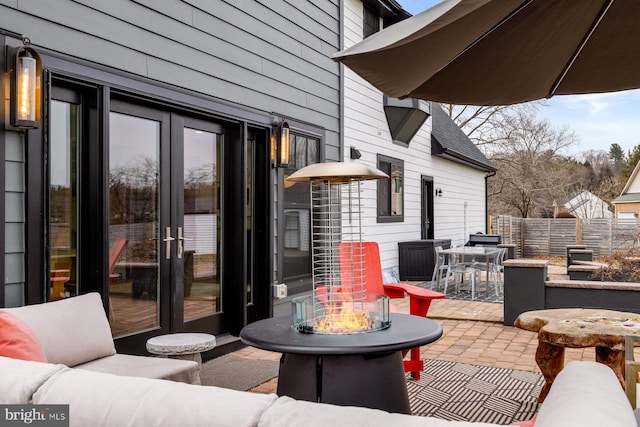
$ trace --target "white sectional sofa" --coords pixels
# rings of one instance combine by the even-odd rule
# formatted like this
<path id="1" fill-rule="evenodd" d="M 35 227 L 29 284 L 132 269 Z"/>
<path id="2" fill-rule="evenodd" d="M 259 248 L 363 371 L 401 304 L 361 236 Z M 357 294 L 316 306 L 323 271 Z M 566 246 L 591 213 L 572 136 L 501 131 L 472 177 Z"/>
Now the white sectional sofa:
<path id="1" fill-rule="evenodd" d="M 15 404 L 68 404 L 70 426 L 90 426 L 148 426 L 285 427 L 299 426 L 310 427 L 341 426 L 366 427 L 439 427 L 492 426 L 493 424 L 453 422 L 432 418 L 388 413 L 378 410 L 297 401 L 290 398 L 161 380 L 122 376 L 71 368 L 62 365 L 18 360 L 0 357 L 0 402 Z M 634 413 L 616 377 L 607 366 L 593 362 L 571 362 L 559 374 L 538 414 L 535 427 L 636 427 Z"/>
<path id="2" fill-rule="evenodd" d="M 3 309 L 24 321 L 34 332 L 43 347 L 47 362 L 88 370 L 111 373 L 119 375 L 163 379 L 192 383 L 199 383 L 199 367 L 197 362 L 154 357 L 128 355 L 116 353 L 108 320 L 103 307 L 101 297 L 97 292 L 74 297 L 57 301 L 14 308 Z"/>

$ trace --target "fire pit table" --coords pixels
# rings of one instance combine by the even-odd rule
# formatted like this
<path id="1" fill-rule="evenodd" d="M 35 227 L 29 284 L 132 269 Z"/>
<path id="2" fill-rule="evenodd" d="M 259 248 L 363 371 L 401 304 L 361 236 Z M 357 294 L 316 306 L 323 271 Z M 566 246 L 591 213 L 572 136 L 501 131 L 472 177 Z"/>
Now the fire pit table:
<path id="1" fill-rule="evenodd" d="M 266 319 L 250 324 L 241 330 L 240 337 L 244 343 L 262 349 L 282 353 L 279 370 L 277 394 L 308 401 L 373 408 L 393 412 L 410 414 L 410 408 L 401 351 L 430 343 L 440 338 L 443 332 L 440 324 L 427 318 L 402 314 L 390 314 L 391 326 L 387 329 L 355 334 L 309 334 L 293 329 L 291 316 L 286 316 Z"/>

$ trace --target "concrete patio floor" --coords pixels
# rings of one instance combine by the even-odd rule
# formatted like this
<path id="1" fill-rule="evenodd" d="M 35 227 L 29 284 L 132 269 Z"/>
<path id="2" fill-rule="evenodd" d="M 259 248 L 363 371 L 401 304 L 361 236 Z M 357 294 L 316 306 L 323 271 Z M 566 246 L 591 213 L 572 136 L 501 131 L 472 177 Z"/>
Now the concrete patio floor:
<path id="1" fill-rule="evenodd" d="M 421 358 L 436 359 L 495 367 L 535 371 L 540 372 L 534 359 L 538 343 L 536 333 L 503 325 L 503 304 L 446 299 L 433 301 L 428 313 L 428 317 L 440 323 L 443 328 L 443 336 L 435 342 L 421 348 Z M 238 357 L 278 361 L 280 354 L 249 347 L 246 347 L 232 354 Z M 595 360 L 595 348 L 576 349 L 566 348 L 565 363 L 575 360 Z M 250 390 L 261 393 L 272 393 L 276 391 L 277 378 Z M 409 313 L 409 298 L 391 300 L 399 313 Z M 560 275 L 565 274 L 562 267 L 550 266 L 549 275 Z"/>

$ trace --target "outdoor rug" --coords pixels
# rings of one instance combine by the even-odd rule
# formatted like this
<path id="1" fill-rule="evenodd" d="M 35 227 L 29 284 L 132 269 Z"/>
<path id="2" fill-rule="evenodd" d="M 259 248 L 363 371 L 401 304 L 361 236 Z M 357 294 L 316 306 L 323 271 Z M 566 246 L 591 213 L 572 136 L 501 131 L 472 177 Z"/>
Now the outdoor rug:
<path id="1" fill-rule="evenodd" d="M 446 420 L 507 424 L 531 419 L 539 409 L 537 398 L 544 382 L 542 375 L 538 372 L 489 367 L 441 360 L 424 359 L 425 366 L 420 380 L 414 380 L 407 373 L 407 385 L 412 414 L 418 416 L 429 416 Z M 278 373 L 278 362 L 242 358 L 228 354 L 206 362 L 201 367 L 201 380 L 203 385 L 211 385 L 243 391 L 249 390 L 276 377 Z"/>
<path id="2" fill-rule="evenodd" d="M 536 372 L 481 366 L 441 360 L 425 359 L 425 365 L 420 380 L 413 380 L 408 376 L 407 384 L 411 409 L 413 415 L 434 417 L 447 420 L 508 424 L 517 421 L 529 420 L 537 413 L 539 406 L 537 399 L 544 382 L 542 375 Z"/>
<path id="3" fill-rule="evenodd" d="M 274 361 L 269 361 L 243 358 L 234 356 L 233 354 L 227 354 L 203 363 L 200 373 L 201 381 L 202 385 L 215 386 L 243 391 L 249 390 L 278 376 L 279 363 Z"/>

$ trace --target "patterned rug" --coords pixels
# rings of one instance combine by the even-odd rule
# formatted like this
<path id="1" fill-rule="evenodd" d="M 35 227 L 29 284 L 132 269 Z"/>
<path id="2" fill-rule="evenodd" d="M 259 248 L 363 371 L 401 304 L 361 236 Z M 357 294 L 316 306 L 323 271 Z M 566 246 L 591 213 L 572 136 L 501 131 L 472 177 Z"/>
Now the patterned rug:
<path id="1" fill-rule="evenodd" d="M 447 420 L 508 424 L 517 421 L 529 420 L 538 412 L 537 398 L 544 382 L 542 375 L 536 372 L 481 366 L 441 360 L 425 359 L 425 365 L 420 380 L 412 380 L 408 374 L 407 384 L 412 415 L 429 416 Z"/>

